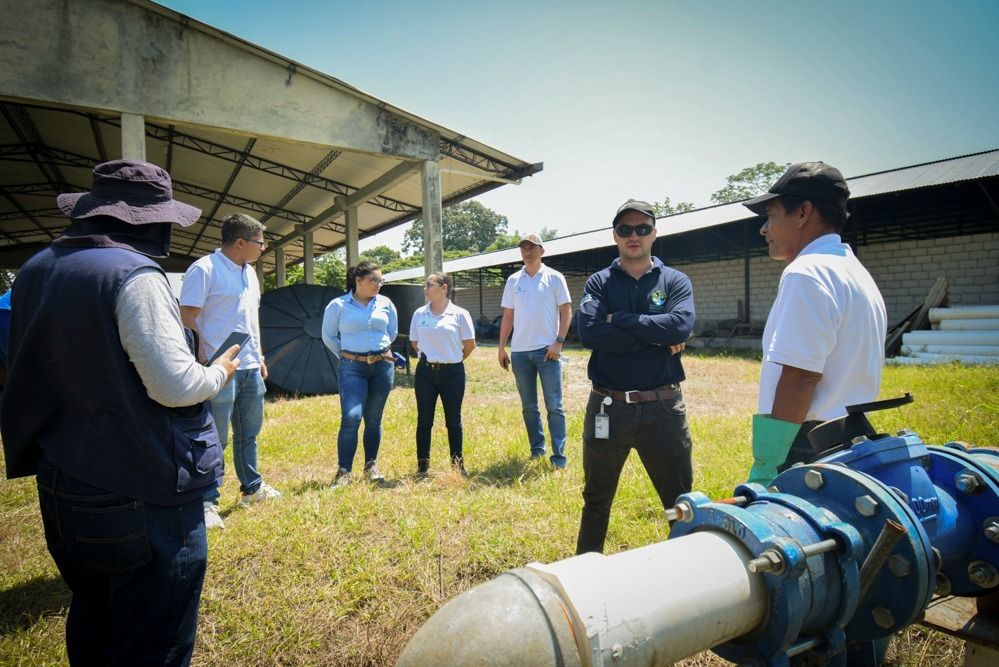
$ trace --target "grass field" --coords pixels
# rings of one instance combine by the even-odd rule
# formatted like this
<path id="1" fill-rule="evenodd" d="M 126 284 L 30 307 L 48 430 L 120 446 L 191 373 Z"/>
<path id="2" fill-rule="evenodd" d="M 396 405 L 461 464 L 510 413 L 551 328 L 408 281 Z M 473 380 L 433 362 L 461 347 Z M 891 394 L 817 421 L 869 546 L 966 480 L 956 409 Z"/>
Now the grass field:
<path id="1" fill-rule="evenodd" d="M 588 390 L 584 350 L 567 350 L 566 401 L 569 471 L 554 476 L 544 464 L 531 464 L 512 376 L 497 367 L 494 346 L 477 350 L 469 362 L 469 384 L 464 409 L 467 480 L 449 470 L 442 413 L 435 428 L 431 480 L 421 483 L 415 478 L 415 406 L 411 377 L 399 374 L 386 411 L 380 466 L 389 479 L 382 488 L 359 482 L 337 492 L 325 489 L 336 469 L 335 438 L 340 417 L 337 397 L 269 400 L 260 446 L 260 466 L 266 480 L 285 494 L 279 500 L 247 510 L 238 505 L 238 483 L 228 474 L 221 501 L 227 529 L 213 532 L 194 663 L 198 665 L 391 665 L 420 624 L 451 597 L 506 570 L 533 561 L 553 561 L 573 555 L 580 510 L 582 477 L 579 453 L 583 409 Z M 66 663 L 62 635 L 69 595 L 45 549 L 32 478 L 0 482 L 0 665 L 45 665 Z M 687 356 L 685 393 L 694 440 L 695 488 L 715 497 L 728 496 L 749 468 L 750 415 L 754 412 L 759 362 L 750 358 L 693 354 Z M 883 399 L 911 391 L 917 403 L 871 417 L 881 431 L 912 428 L 932 445 L 954 440 L 999 446 L 999 374 L 996 370 L 953 366 L 931 369 L 888 367 L 883 382 Z M 658 501 L 636 456 L 629 458 L 612 514 L 606 549 L 611 553 L 665 539 L 668 533 Z M 888 657 L 893 665 L 954 666 L 962 663 L 962 643 L 915 627 L 894 642 Z M 728 665 L 708 652 L 685 661 L 683 665 Z"/>

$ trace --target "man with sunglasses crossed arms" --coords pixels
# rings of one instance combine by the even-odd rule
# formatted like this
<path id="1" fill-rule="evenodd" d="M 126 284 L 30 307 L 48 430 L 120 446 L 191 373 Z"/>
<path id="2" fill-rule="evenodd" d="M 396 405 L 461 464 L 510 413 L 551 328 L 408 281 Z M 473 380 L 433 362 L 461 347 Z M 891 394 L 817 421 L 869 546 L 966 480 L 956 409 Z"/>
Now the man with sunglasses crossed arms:
<path id="1" fill-rule="evenodd" d="M 685 378 L 679 354 L 690 336 L 695 318 L 693 292 L 689 278 L 651 255 L 656 235 L 654 210 L 648 202 L 630 199 L 619 208 L 611 226 L 620 256 L 607 268 L 588 278 L 579 309 L 579 337 L 584 346 L 592 350 L 587 371 L 593 385 L 586 409 L 583 434 L 584 502 L 576 553 L 603 552 L 610 511 L 621 471 L 632 447 L 637 451 L 664 507 L 671 507 L 678 495 L 690 491 L 692 482 L 691 441 L 680 384 Z"/>

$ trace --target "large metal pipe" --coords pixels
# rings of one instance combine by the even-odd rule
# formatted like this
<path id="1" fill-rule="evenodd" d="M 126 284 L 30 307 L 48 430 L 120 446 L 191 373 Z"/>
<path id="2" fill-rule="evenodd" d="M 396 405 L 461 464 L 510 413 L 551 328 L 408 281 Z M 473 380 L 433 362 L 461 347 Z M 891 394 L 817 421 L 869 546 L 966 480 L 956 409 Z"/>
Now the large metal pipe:
<path id="1" fill-rule="evenodd" d="M 416 633 L 397 663 L 401 667 L 431 665 L 577 665 L 581 667 L 666 665 L 753 631 L 763 623 L 767 612 L 767 593 L 762 574 L 752 574 L 745 565 L 753 555 L 736 539 L 722 532 L 706 531 L 610 556 L 586 554 L 547 565 L 535 563 L 506 573 L 451 600 Z"/>

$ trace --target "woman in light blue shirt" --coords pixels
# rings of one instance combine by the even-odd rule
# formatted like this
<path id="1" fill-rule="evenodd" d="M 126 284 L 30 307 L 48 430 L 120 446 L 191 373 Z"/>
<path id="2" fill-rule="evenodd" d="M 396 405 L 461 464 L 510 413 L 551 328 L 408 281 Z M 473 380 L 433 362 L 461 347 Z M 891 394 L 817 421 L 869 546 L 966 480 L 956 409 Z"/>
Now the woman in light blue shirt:
<path id="1" fill-rule="evenodd" d="M 365 260 L 347 271 L 348 293 L 331 301 L 325 309 L 322 327 L 322 337 L 325 344 L 339 359 L 337 374 L 341 408 L 341 421 L 338 436 L 338 470 L 331 486 L 336 489 L 350 483 L 352 466 L 358 443 L 358 431 L 363 417 L 364 423 L 363 447 L 365 459 L 364 470 L 367 477 L 374 482 L 385 480 L 376 465 L 381 436 L 381 419 L 388 396 L 394 381 L 394 364 L 390 347 L 398 333 L 398 318 L 395 306 L 388 298 L 378 294 L 383 281 L 379 265 Z"/>

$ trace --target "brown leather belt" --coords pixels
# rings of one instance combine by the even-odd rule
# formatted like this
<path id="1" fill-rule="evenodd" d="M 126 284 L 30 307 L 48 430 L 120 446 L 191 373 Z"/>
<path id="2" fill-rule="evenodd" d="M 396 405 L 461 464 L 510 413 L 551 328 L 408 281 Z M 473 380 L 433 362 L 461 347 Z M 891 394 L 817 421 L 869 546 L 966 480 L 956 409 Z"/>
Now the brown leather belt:
<path id="1" fill-rule="evenodd" d="M 393 362 L 394 361 L 390 348 L 383 351 L 365 354 L 358 354 L 341 350 L 341 357 L 353 361 L 363 362 L 371 365 L 383 361 Z"/>
<path id="2" fill-rule="evenodd" d="M 620 391 L 612 390 L 593 384 L 592 391 L 600 395 L 609 396 L 614 400 L 630 404 L 650 402 L 653 401 L 673 399 L 680 395 L 679 386 L 675 384 L 665 385 L 654 389 L 646 390 L 638 390 Z"/>

